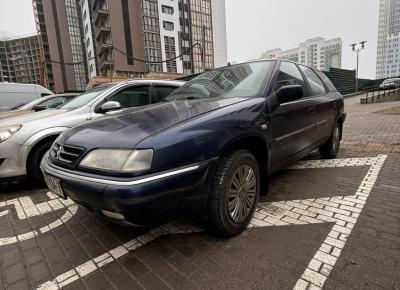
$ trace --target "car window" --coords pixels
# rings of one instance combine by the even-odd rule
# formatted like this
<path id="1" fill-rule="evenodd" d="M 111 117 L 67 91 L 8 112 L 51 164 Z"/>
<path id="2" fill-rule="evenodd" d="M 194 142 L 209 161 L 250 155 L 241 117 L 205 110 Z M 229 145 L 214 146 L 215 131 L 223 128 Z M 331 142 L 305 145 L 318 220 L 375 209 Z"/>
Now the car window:
<path id="1" fill-rule="evenodd" d="M 105 99 L 107 100 L 104 101 L 115 101 L 120 103 L 122 108 L 128 108 L 142 106 L 147 105 L 151 103 L 149 90 L 149 86 L 133 86 L 127 88 L 120 91 L 116 94 Z"/>
<path id="2" fill-rule="evenodd" d="M 325 84 L 330 92 L 337 92 L 337 90 L 333 83 L 331 81 L 323 72 L 316 70 L 314 70 L 317 74 L 322 80 Z"/>
<path id="3" fill-rule="evenodd" d="M 301 70 L 303 71 L 308 81 L 310 87 L 311 93 L 311 95 L 315 96 L 320 95 L 326 94 L 326 89 L 324 84 L 314 71 L 311 68 L 303 66 L 300 65 Z"/>
<path id="4" fill-rule="evenodd" d="M 46 100 L 36 105 L 39 106 L 43 106 L 49 109 L 50 108 L 56 108 L 60 106 L 66 102 L 67 98 L 63 96 L 59 96 L 61 97 L 57 97 Z"/>
<path id="5" fill-rule="evenodd" d="M 301 85 L 305 90 L 305 82 L 303 77 L 300 71 L 297 66 L 293 63 L 289 62 L 282 62 L 280 68 L 278 79 L 275 84 L 274 88 L 274 92 L 275 92 L 280 88 L 284 86 L 293 85 Z"/>
<path id="6" fill-rule="evenodd" d="M 177 87 L 167 86 L 157 85 L 153 87 L 152 100 L 151 102 L 153 103 L 157 103 L 161 102 L 166 99 L 169 95 L 177 89 Z"/>

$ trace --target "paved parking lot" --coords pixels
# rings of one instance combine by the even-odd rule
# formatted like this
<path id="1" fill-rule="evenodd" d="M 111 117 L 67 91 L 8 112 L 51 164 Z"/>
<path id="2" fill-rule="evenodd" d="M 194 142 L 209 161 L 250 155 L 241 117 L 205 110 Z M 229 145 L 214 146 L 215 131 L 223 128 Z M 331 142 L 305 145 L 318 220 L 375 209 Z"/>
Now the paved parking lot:
<path id="1" fill-rule="evenodd" d="M 101 220 L 93 214 L 69 201 L 60 200 L 46 190 L 23 183 L 2 185 L 0 199 L 0 289 L 159 289 L 379 289 L 400 289 L 400 155 L 393 152 L 396 147 L 396 136 L 400 136 L 400 116 L 385 115 L 376 117 L 374 112 L 394 104 L 379 104 L 359 108 L 353 98 L 348 100 L 349 122 L 346 126 L 344 145 L 337 160 L 321 161 L 316 153 L 295 165 L 271 177 L 269 194 L 261 199 L 255 216 L 248 230 L 236 238 L 224 240 L 211 237 L 204 232 L 201 226 L 187 221 L 176 221 L 150 230 L 118 227 Z M 377 124 L 367 126 L 362 122 L 373 118 L 385 118 L 385 128 Z M 359 146 L 373 141 L 376 147 Z M 365 110 L 364 116 L 359 115 L 359 110 Z"/>

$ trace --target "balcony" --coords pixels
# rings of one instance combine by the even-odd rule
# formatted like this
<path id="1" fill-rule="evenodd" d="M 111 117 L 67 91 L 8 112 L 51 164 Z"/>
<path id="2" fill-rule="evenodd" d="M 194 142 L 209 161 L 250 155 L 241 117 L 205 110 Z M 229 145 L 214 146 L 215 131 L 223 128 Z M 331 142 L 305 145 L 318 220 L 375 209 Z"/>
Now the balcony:
<path id="1" fill-rule="evenodd" d="M 108 36 L 111 32 L 111 31 L 110 27 L 107 27 L 101 26 L 96 29 L 96 35 L 95 37 L 97 42 L 100 38 L 102 38 Z"/>
<path id="2" fill-rule="evenodd" d="M 105 71 L 110 70 L 111 67 L 111 70 L 114 64 L 114 62 L 110 60 L 101 60 L 100 63 L 99 70 L 101 71 Z"/>
<path id="3" fill-rule="evenodd" d="M 103 20 L 108 18 L 109 14 L 109 13 L 108 9 L 104 8 L 100 8 L 100 9 L 94 12 L 93 16 L 95 24 L 96 25 L 97 25 Z"/>
<path id="4" fill-rule="evenodd" d="M 97 55 L 100 56 L 104 54 L 104 53 L 108 53 L 112 48 L 112 44 L 108 43 L 99 44 L 98 42 L 97 47 L 98 48 Z"/>

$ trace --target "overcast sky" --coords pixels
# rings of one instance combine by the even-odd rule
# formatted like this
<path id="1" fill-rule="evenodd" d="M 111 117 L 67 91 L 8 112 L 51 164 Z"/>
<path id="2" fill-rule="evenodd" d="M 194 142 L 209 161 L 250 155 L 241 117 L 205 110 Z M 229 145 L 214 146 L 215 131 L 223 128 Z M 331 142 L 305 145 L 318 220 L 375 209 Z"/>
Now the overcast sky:
<path id="1" fill-rule="evenodd" d="M 360 60 L 360 77 L 374 78 L 375 74 L 379 5 L 379 0 L 226 0 L 228 51 L 228 60 L 233 61 L 245 61 L 259 57 L 266 50 L 276 48 L 287 49 L 297 47 L 303 40 L 320 36 L 326 38 L 342 37 L 343 45 L 343 53 L 342 68 L 354 69 L 356 64 L 356 58 L 350 47 L 351 43 L 363 41 L 368 41 L 366 50 L 362 52 Z M 2 31 L 17 35 L 27 34 L 35 32 L 31 0 L 0 0 L 0 36 Z"/>

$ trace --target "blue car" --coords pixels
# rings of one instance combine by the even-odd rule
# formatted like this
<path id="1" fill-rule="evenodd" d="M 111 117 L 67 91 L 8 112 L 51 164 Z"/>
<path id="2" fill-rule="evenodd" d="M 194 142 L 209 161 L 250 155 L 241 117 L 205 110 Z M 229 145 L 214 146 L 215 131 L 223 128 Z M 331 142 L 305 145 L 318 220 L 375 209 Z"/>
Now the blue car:
<path id="1" fill-rule="evenodd" d="M 151 225 L 174 218 L 203 217 L 212 233 L 227 237 L 235 235 L 245 230 L 253 216 L 259 196 L 267 192 L 268 176 L 306 156 L 318 148 L 323 158 L 335 158 L 339 149 L 345 117 L 343 98 L 324 74 L 311 68 L 287 61 L 277 60 L 252 62 L 224 67 L 203 73 L 176 90 L 161 103 L 126 111 L 119 115 L 89 122 L 66 131 L 58 138 L 42 161 L 41 166 L 48 186 L 55 193 L 64 198 L 68 197 L 80 204 L 113 221 L 138 226 Z"/>

